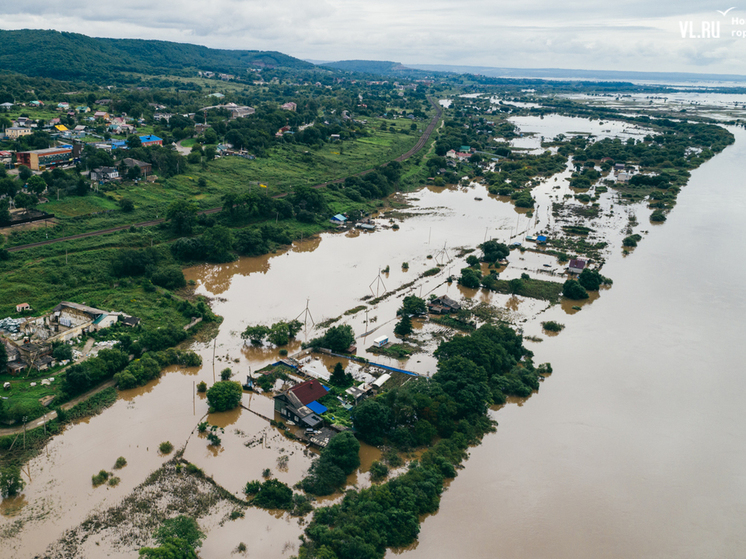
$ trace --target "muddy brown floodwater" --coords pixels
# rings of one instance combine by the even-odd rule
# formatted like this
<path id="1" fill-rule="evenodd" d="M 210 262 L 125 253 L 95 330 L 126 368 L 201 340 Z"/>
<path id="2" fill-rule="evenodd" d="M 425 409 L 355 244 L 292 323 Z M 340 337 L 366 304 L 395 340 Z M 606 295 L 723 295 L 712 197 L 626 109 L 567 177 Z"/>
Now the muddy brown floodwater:
<path id="1" fill-rule="evenodd" d="M 396 231 L 381 217 L 376 233 L 331 233 L 298 243 L 286 252 L 186 270 L 186 276 L 198 282 L 197 292 L 214 297 L 213 310 L 224 318 L 214 342 L 192 344 L 203 359 L 202 368 L 172 368 L 144 388 L 122 392 L 115 405 L 88 421 L 69 427 L 29 464 L 30 480 L 21 498 L 2 504 L 0 557 L 33 557 L 92 514 L 116 504 L 170 458 L 157 452 L 159 443 L 168 440 L 227 490 L 239 495 L 243 485 L 269 467 L 275 477 L 292 485 L 303 476 L 314 455 L 267 424 L 273 405 L 267 397 L 244 394 L 244 409 L 205 418 L 222 429 L 222 447 L 213 449 L 194 429 L 208 412 L 205 398 L 194 396 L 195 382 L 211 383 L 228 366 L 238 379 L 277 359 L 276 349 L 246 347 L 239 335 L 247 325 L 299 318 L 309 324 L 301 339 L 319 335 L 312 322 L 336 317 L 355 328 L 360 356 L 427 375 L 436 372 L 432 351 L 443 328 L 430 322 L 417 329 L 426 351 L 403 361 L 369 354 L 366 350 L 379 335 L 393 336 L 396 310 L 406 294 L 441 294 L 496 305 L 529 335 L 545 339 L 530 346 L 539 362 L 550 361 L 556 372 L 543 383 L 541 393 L 519 406 L 511 404 L 493 413 L 501 426 L 479 446 L 444 495 L 440 512 L 425 521 L 418 546 L 403 553 L 421 557 L 624 557 L 736 557 L 746 551 L 742 527 L 746 521 L 744 417 L 741 413 L 744 299 L 738 283 L 746 271 L 739 244 L 743 239 L 740 221 L 746 206 L 738 178 L 746 148 L 746 133 L 738 131 L 738 142 L 694 173 L 666 224 L 647 235 L 631 255 L 621 257 L 622 231 L 633 212 L 639 220 L 634 232 L 652 231 L 647 207 L 621 205 L 613 192 L 602 194 L 594 233 L 610 242 L 604 274 L 615 279 L 614 287 L 577 309 L 446 284 L 446 277 L 465 264 L 456 247 L 474 247 L 488 237 L 505 241 L 559 228 L 550 204 L 574 193 L 567 184 L 568 171 L 546 181 L 533 192 L 539 206 L 531 217 L 480 187 L 424 190 L 405 196 L 411 205 Z M 287 557 L 295 553 L 303 526 L 289 516 L 249 508 L 244 517 L 224 523 L 219 509 L 200 520 L 207 534 L 201 556 L 224 557 L 242 541 L 254 557 Z M 561 265 L 549 254 L 513 251 L 502 277 L 510 279 L 524 274 L 562 282 Z M 85 548 L 85 557 L 137 557 L 136 549 L 99 540 Z M 128 459 L 118 486 L 93 488 L 90 475 L 112 467 L 118 455 Z M 400 288 L 440 263 L 441 271 L 360 312 L 343 314 L 363 304 L 362 298 Z M 379 451 L 365 447 L 362 467 L 348 481 L 361 487 L 369 483 L 367 469 Z M 540 330 L 545 319 L 567 324 L 559 336 L 549 337 Z M 317 365 L 331 368 L 337 359 L 325 358 Z"/>
<path id="2" fill-rule="evenodd" d="M 614 287 L 571 319 L 557 306 L 541 319 L 563 321 L 568 327 L 558 336 L 530 346 L 539 361 L 551 361 L 555 372 L 521 408 L 509 405 L 493 414 L 500 427 L 477 447 L 442 499 L 440 513 L 425 520 L 417 545 L 398 556 L 404 559 L 460 557 L 554 559 L 655 557 L 660 558 L 733 558 L 746 556 L 746 414 L 742 413 L 746 387 L 745 369 L 746 299 L 743 294 L 746 263 L 743 252 L 746 193 L 743 187 L 746 132 L 732 129 L 737 143 L 694 172 L 664 226 L 653 231 L 627 259 L 616 252 L 603 269 L 614 281 Z M 538 323 L 526 324 L 526 333 L 541 336 Z"/>

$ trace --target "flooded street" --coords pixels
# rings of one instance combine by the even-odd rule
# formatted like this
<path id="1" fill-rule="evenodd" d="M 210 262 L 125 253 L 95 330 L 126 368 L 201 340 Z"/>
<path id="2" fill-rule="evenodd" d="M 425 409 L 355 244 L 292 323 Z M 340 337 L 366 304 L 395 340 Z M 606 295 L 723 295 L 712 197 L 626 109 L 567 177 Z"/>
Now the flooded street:
<path id="1" fill-rule="evenodd" d="M 537 363 L 551 362 L 554 372 L 530 400 L 493 411 L 500 427 L 477 447 L 443 497 L 439 513 L 425 519 L 418 544 L 402 553 L 408 557 L 476 557 L 738 557 L 746 550 L 746 496 L 744 418 L 740 410 L 746 383 L 742 374 L 745 301 L 737 282 L 746 275 L 746 262 L 741 258 L 742 224 L 746 201 L 739 177 L 746 152 L 746 132 L 736 130 L 737 143 L 694 172 L 664 226 L 650 224 L 648 207 L 621 205 L 615 191 L 600 193 L 592 238 L 608 240 L 603 271 L 615 284 L 584 302 L 551 306 L 543 301 L 464 288 L 445 280 L 465 265 L 460 248 L 472 249 L 490 237 L 505 243 L 539 233 L 557 233 L 561 226 L 551 209 L 554 201 L 580 206 L 567 183 L 568 171 L 543 181 L 532 193 L 538 204 L 532 216 L 481 186 L 426 189 L 402 196 L 409 206 L 376 218 L 377 232 L 340 231 L 295 243 L 289 250 L 221 265 L 201 265 L 184 271 L 199 293 L 213 298 L 213 311 L 224 318 L 215 340 L 191 344 L 204 360 L 200 368 L 171 367 L 146 387 L 122 392 L 116 404 L 100 415 L 68 428 L 29 464 L 30 481 L 18 502 L 3 502 L 1 557 L 33 557 L 88 517 L 119 502 L 174 455 L 161 456 L 157 446 L 166 440 L 222 487 L 239 498 L 247 481 L 259 479 L 265 467 L 289 486 L 302 479 L 314 455 L 298 442 L 287 439 L 266 420 L 274 414 L 270 398 L 245 392 L 242 409 L 210 415 L 204 395 L 193 395 L 196 382 L 213 383 L 227 366 L 238 380 L 279 358 L 278 348 L 247 346 L 239 335 L 247 326 L 297 318 L 309 325 L 287 349 L 293 355 L 304 341 L 323 332 L 312 325 L 329 319 L 354 327 L 360 357 L 431 376 L 437 363 L 431 354 L 443 325 L 414 323 L 423 350 L 402 361 L 367 352 L 376 337 L 393 335 L 397 309 L 405 295 L 443 295 L 492 304 L 540 343 L 529 343 Z M 291 516 L 249 508 L 244 517 L 226 521 L 231 507 L 222 503 L 199 520 L 207 534 L 201 556 L 226 557 L 243 541 L 254 557 L 288 557 L 296 553 L 303 527 Z M 542 251 L 512 251 L 502 279 L 531 276 L 561 282 L 564 265 Z M 91 475 L 111 468 L 119 455 L 128 459 L 118 486 L 92 488 Z M 136 546 L 87 545 L 85 557 L 137 557 Z M 621 240 L 633 214 L 643 239 L 630 255 L 622 256 Z M 361 469 L 348 479 L 361 487 L 369 483 L 368 469 L 381 453 L 364 445 Z M 211 447 L 196 427 L 203 419 L 221 429 L 222 446 Z M 567 325 L 559 335 L 549 335 L 540 325 L 550 319 Z M 313 365 L 330 370 L 339 359 L 326 356 Z M 365 302 L 395 290 L 373 306 Z"/>
<path id="2" fill-rule="evenodd" d="M 557 306 L 543 316 L 568 324 L 560 335 L 531 346 L 539 362 L 551 360 L 555 373 L 523 406 L 510 405 L 494 413 L 500 428 L 472 450 L 470 459 L 444 495 L 439 513 L 425 520 L 417 545 L 400 556 L 409 559 L 463 556 L 465 548 L 475 558 L 554 558 L 605 557 L 736 558 L 746 553 L 746 449 L 743 404 L 746 382 L 743 372 L 746 301 L 741 283 L 746 275 L 742 244 L 746 197 L 741 176 L 746 155 L 746 132 L 733 130 L 737 143 L 694 172 L 664 227 L 658 227 L 625 259 L 617 252 L 605 265 L 604 274 L 614 278 L 614 288 L 570 319 Z M 539 333 L 536 324 L 525 327 L 528 334 Z"/>

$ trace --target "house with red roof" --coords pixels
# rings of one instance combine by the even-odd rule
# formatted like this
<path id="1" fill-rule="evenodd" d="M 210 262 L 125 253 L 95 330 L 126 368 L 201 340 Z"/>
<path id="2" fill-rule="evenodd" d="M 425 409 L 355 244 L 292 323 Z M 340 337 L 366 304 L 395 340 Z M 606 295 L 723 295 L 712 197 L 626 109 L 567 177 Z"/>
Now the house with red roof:
<path id="1" fill-rule="evenodd" d="M 326 407 L 316 401 L 326 395 L 328 391 L 318 380 L 313 379 L 302 383 L 274 397 L 275 409 L 284 419 L 291 421 L 302 427 L 315 429 L 321 426 L 323 422 L 319 415 L 327 411 Z"/>

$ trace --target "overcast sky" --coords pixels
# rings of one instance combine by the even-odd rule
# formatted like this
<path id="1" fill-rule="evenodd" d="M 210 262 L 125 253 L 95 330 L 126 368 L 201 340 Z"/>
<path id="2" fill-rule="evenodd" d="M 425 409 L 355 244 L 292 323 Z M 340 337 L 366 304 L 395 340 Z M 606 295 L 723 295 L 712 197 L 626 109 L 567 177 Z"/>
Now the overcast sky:
<path id="1" fill-rule="evenodd" d="M 646 0 L 593 2 L 572 0 L 523 0 L 511 2 L 500 0 L 277 0 L 273 2 L 250 0 L 97 0 L 0 0 L 1 27 L 7 29 L 36 28 L 70 31 L 101 37 L 161 39 L 224 48 L 280 51 L 304 59 L 327 60 L 366 59 L 415 63 L 537 68 L 562 68 L 746 74 L 746 0 L 741 8 L 732 3 L 737 0 L 699 1 Z M 720 25 L 720 38 L 698 39 L 688 35 L 702 35 L 702 21 Z M 724 16 L 718 13 L 736 6 Z"/>

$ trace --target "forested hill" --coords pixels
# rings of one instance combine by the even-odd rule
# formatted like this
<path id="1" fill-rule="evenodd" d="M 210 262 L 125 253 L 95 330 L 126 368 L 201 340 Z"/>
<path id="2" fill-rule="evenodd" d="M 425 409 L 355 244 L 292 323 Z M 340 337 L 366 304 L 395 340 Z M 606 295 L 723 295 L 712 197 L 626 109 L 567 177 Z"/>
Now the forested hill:
<path id="1" fill-rule="evenodd" d="M 69 80 L 74 79 L 92 80 L 109 78 L 121 72 L 133 72 L 152 75 L 202 70 L 237 74 L 244 73 L 250 67 L 313 68 L 312 64 L 278 52 L 212 49 L 197 45 L 150 40 L 93 38 L 81 34 L 44 30 L 0 30 L 0 68 L 27 75 Z"/>
<path id="2" fill-rule="evenodd" d="M 351 60 L 332 62 L 322 64 L 322 66 L 348 72 L 354 72 L 386 75 L 397 72 L 406 71 L 409 69 L 397 62 L 383 61 Z"/>

